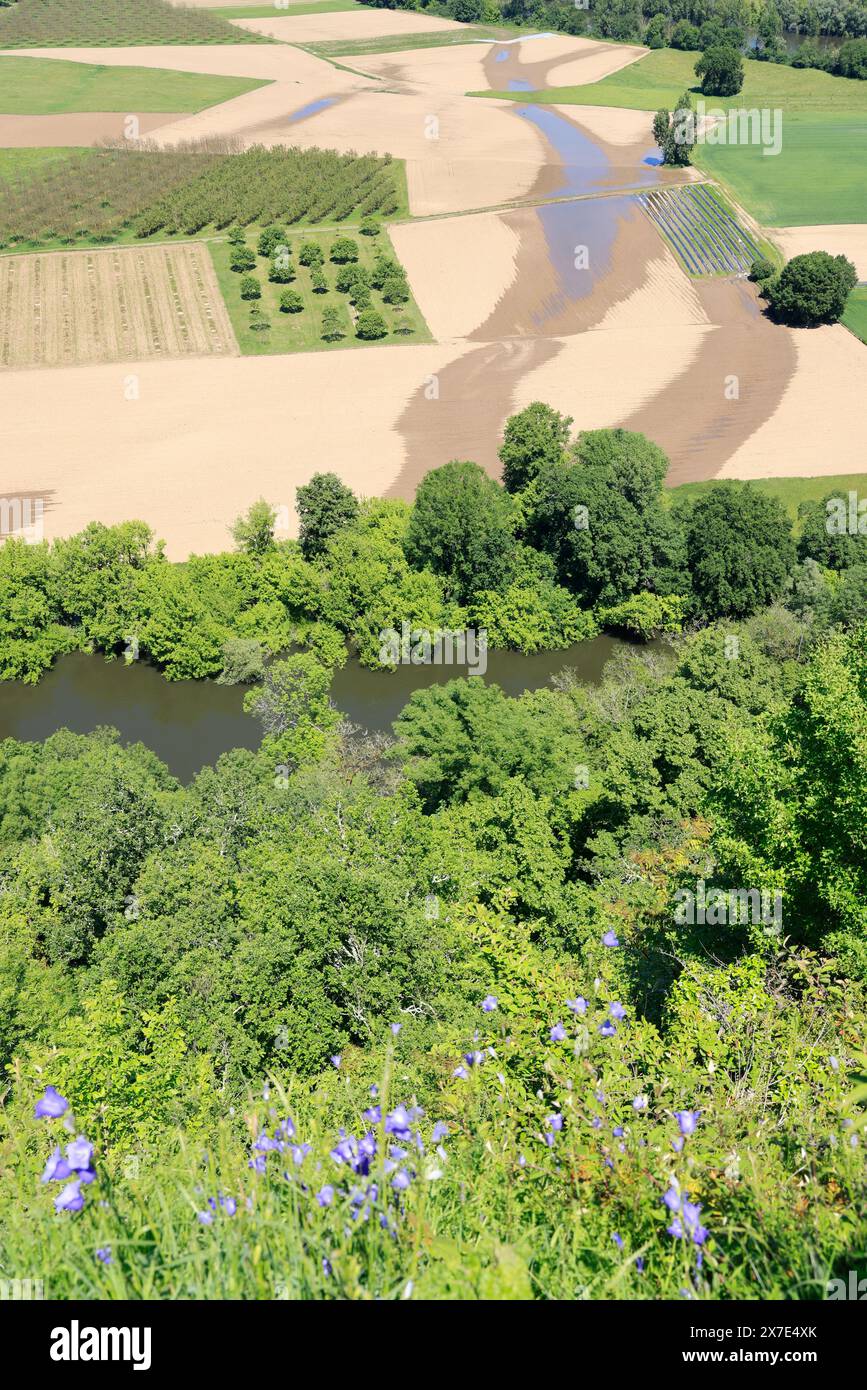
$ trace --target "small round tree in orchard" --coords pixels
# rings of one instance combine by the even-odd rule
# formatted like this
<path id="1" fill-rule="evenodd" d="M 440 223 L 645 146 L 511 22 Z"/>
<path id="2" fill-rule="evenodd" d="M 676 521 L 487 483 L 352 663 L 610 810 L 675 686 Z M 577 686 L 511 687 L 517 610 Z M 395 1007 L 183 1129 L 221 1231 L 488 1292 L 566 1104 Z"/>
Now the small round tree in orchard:
<path id="1" fill-rule="evenodd" d="M 254 276 L 246 275 L 242 277 L 240 284 L 240 294 L 242 299 L 248 301 L 261 299 L 261 285 L 259 280 Z"/>
<path id="2" fill-rule="evenodd" d="M 356 337 L 365 340 L 374 340 L 379 339 L 387 335 L 387 326 L 384 319 L 380 313 L 371 307 L 367 307 L 360 313 L 356 325 Z"/>
<path id="3" fill-rule="evenodd" d="M 334 243 L 331 249 L 330 256 L 331 261 L 341 265 L 358 261 L 359 251 L 357 243 L 350 238 L 338 238 Z"/>
<path id="4" fill-rule="evenodd" d="M 256 257 L 253 251 L 244 245 L 236 245 L 233 249 L 230 255 L 230 269 L 235 272 L 239 273 L 251 270 L 255 267 L 256 261 Z"/>
<path id="5" fill-rule="evenodd" d="M 281 311 L 289 313 L 298 313 L 302 311 L 304 307 L 303 299 L 301 295 L 297 290 L 287 289 L 282 292 L 280 298 L 280 307 Z"/>

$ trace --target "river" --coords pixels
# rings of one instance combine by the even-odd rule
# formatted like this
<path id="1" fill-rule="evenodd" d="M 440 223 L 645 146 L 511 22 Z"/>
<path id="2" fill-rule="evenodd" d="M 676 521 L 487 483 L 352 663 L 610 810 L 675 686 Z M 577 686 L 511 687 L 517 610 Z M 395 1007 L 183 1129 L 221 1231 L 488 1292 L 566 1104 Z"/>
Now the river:
<path id="1" fill-rule="evenodd" d="M 260 725 L 242 710 L 245 687 L 220 685 L 213 681 L 166 681 L 157 669 L 143 662 L 127 664 L 81 653 L 62 656 L 36 686 L 0 681 L 0 739 L 42 740 L 63 727 L 84 734 L 104 725 L 118 730 L 124 743 L 140 741 L 153 750 L 179 779 L 187 783 L 204 765 L 212 764 L 223 752 L 236 747 L 255 749 L 261 738 Z M 463 673 L 458 667 L 400 666 L 395 672 L 371 671 L 351 660 L 334 677 L 331 696 L 336 707 L 352 721 L 372 730 L 387 730 L 413 692 Z M 564 667 L 573 668 L 584 682 L 597 683 L 607 660 L 625 643 L 606 634 L 563 650 L 526 655 L 508 651 L 489 651 L 486 680 L 499 685 L 509 696 L 545 686 Z"/>

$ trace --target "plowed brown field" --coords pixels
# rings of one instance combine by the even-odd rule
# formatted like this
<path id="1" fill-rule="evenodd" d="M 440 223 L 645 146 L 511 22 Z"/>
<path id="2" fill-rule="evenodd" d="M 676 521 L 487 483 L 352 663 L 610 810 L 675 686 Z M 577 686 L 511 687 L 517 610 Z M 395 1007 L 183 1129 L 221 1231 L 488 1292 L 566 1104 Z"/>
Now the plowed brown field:
<path id="1" fill-rule="evenodd" d="M 0 366 L 9 368 L 236 354 L 238 349 L 206 246 L 199 243 L 170 246 L 122 247 L 95 250 L 14 256 L 0 258 Z"/>

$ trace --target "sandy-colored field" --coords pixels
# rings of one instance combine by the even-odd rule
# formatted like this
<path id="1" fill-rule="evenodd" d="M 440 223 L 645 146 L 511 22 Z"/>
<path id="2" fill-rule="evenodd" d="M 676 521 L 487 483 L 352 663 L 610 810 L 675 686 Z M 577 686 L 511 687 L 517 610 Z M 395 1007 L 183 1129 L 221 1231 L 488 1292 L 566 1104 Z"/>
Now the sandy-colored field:
<path id="1" fill-rule="evenodd" d="M 380 76 L 389 82 L 414 90 L 429 88 L 461 94 L 471 91 L 504 90 L 512 76 L 528 81 L 533 85 L 568 85 L 595 81 L 635 61 L 648 50 L 635 46 L 601 43 L 564 35 L 541 35 L 499 43 L 479 43 L 378 54 L 358 54 L 346 59 L 354 68 Z"/>
<path id="2" fill-rule="evenodd" d="M 515 278 L 520 235 L 500 214 L 484 214 L 399 224 L 391 227 L 391 238 L 398 256 L 407 272 L 414 296 L 435 338 L 440 341 L 466 337 L 487 320 Z"/>
<path id="3" fill-rule="evenodd" d="M 301 49 L 285 45 L 255 45 L 239 44 L 101 47 L 27 48 L 27 56 L 72 62 L 99 64 L 114 67 L 132 66 L 287 82 L 318 82 L 324 70 L 332 71 L 338 81 L 343 73 Z M 2 50 L 0 56 L 21 57 L 21 50 Z"/>
<path id="4" fill-rule="evenodd" d="M 360 11 L 328 12 L 270 18 L 237 19 L 232 22 L 238 27 L 272 37 L 288 44 L 341 40 L 365 40 L 447 30 L 459 30 L 462 26 L 454 21 L 402 10 L 375 9 Z"/>
<path id="5" fill-rule="evenodd" d="M 640 145 L 646 147 L 652 144 L 652 113 L 619 108 L 576 105 L 552 105 L 551 110 L 578 124 L 600 142 L 612 146 L 629 146 Z"/>
<path id="6" fill-rule="evenodd" d="M 0 257 L 0 366 L 15 368 L 237 353 L 237 347 L 207 249 L 201 244 L 137 247 Z"/>
<path id="7" fill-rule="evenodd" d="M 221 550 L 230 545 L 227 526 L 259 496 L 292 509 L 296 487 L 327 466 L 362 495 L 383 495 L 402 467 L 403 445 L 395 425 L 402 406 L 425 380 L 439 372 L 454 350 L 436 345 L 394 346 L 374 350 L 306 354 L 289 357 L 213 358 L 168 363 L 142 361 L 55 372 L 50 376 L 50 409 L 46 409 L 46 373 L 37 371 L 0 372 L 0 453 L 4 459 L 4 487 L 8 496 L 28 492 L 52 498 L 44 520 L 47 538 L 74 533 L 95 518 L 109 524 L 133 517 L 145 519 L 167 542 L 170 558 L 183 558 L 192 551 Z M 125 399 L 125 383 L 130 374 L 138 381 L 138 400 Z"/>
<path id="8" fill-rule="evenodd" d="M 867 394 L 867 355 L 862 344 L 841 325 L 808 330 L 781 330 L 790 336 L 795 356 L 795 370 L 778 407 L 761 427 L 723 464 L 719 476 L 743 479 L 778 476 L 816 476 L 864 471 L 867 454 L 867 412 L 863 409 Z"/>
<path id="9" fill-rule="evenodd" d="M 770 235 L 776 241 L 787 258 L 817 250 L 823 250 L 832 255 L 845 254 L 854 264 L 860 280 L 867 281 L 867 224 L 838 224 L 832 225 L 772 229 Z"/>
<path id="10" fill-rule="evenodd" d="M 42 115 L 0 115 L 0 147 L 10 148 L 61 147 L 78 147 L 124 138 L 128 115 L 121 113 L 93 113 L 85 112 Z M 140 135 L 144 136 L 162 127 L 185 119 L 183 114 L 161 113 L 136 115 Z"/>

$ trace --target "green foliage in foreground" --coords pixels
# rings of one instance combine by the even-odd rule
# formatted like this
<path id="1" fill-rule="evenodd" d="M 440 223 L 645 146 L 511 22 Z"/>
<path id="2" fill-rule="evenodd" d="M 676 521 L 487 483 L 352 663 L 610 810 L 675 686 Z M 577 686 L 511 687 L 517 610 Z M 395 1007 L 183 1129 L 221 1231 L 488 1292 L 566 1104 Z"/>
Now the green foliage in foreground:
<path id="1" fill-rule="evenodd" d="M 260 752 L 231 752 L 183 789 L 144 748 L 121 749 L 110 735 L 55 734 L 43 745 L 5 742 L 0 756 L 0 1054 L 10 1085 L 0 1124 L 0 1269 L 6 1279 L 41 1272 L 48 1297 L 443 1298 L 824 1298 L 828 1280 L 864 1268 L 867 1198 L 864 1115 L 854 1095 L 867 1019 L 863 864 L 867 781 L 865 628 L 817 639 L 814 620 L 778 609 L 679 641 L 671 657 L 620 655 L 596 690 L 570 680 L 514 700 L 472 678 L 416 693 L 397 722 L 393 746 L 336 722 L 324 667 L 304 654 L 275 666 L 251 698 L 266 732 Z M 33 1119 L 33 1105 L 49 1084 L 69 1100 L 77 1132 L 93 1143 L 93 1184 L 39 1180 L 56 1146 L 70 1143 L 59 1119 Z M 782 895 L 782 920 L 728 909 L 731 894 L 753 885 Z M 708 906 L 702 917 L 678 915 L 686 894 Z"/>

